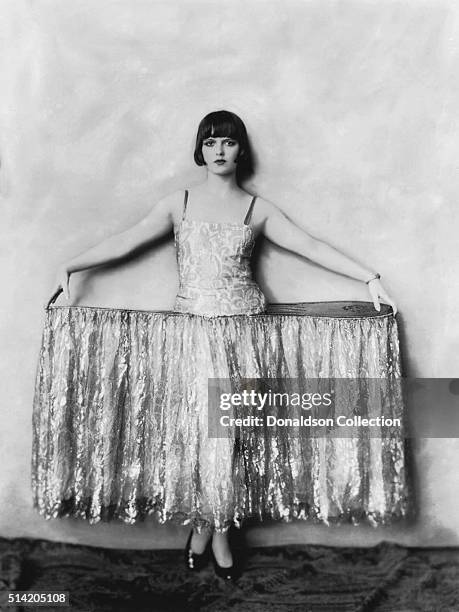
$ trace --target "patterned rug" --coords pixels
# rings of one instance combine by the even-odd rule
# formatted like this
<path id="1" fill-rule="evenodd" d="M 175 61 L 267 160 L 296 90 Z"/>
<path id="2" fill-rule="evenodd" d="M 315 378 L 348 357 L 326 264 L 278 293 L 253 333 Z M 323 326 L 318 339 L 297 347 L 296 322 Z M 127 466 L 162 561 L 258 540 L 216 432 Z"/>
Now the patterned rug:
<path id="1" fill-rule="evenodd" d="M 249 549 L 246 553 L 244 574 L 234 586 L 226 584 L 209 568 L 194 576 L 184 569 L 181 552 L 176 550 L 149 551 L 108 549 L 58 543 L 40 540 L 0 538 L 0 609 L 7 611 L 36 609 L 5 606 L 7 590 L 36 591 L 70 591 L 70 606 L 62 609 L 80 612 L 195 612 L 223 612 L 227 611 L 250 612 L 459 612 L 459 548 L 405 548 L 389 542 L 370 548 L 344 548 L 303 545 Z M 58 608 L 43 606 L 41 611 L 54 610 Z"/>

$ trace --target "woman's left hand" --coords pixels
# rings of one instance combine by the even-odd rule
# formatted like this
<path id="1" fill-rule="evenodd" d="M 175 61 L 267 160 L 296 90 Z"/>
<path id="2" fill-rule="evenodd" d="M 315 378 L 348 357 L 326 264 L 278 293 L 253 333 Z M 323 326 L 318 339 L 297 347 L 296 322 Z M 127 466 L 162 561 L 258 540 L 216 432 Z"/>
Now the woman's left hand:
<path id="1" fill-rule="evenodd" d="M 368 289 L 375 308 L 379 313 L 380 309 L 380 303 L 379 298 L 392 307 L 394 316 L 395 316 L 397 312 L 397 308 L 394 302 L 387 293 L 381 283 L 378 279 L 372 279 L 368 284 Z"/>

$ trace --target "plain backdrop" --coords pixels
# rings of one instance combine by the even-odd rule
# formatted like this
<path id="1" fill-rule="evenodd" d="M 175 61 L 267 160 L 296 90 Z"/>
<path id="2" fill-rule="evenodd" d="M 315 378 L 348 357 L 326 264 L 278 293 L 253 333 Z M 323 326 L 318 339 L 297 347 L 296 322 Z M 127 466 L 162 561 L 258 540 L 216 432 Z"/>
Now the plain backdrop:
<path id="1" fill-rule="evenodd" d="M 51 293 L 58 264 L 142 218 L 162 195 L 203 181 L 206 171 L 194 165 L 192 154 L 197 124 L 206 113 L 222 108 L 236 112 L 245 120 L 257 159 L 257 172 L 245 188 L 274 202 L 302 227 L 380 272 L 387 289 L 398 303 L 405 374 L 422 377 L 453 377 L 458 374 L 459 328 L 457 321 L 458 277 L 459 79 L 459 7 L 454 0 L 229 1 L 63 0 L 3 0 L 0 6 L 0 65 L 1 323 L 0 535 L 38 537 L 108 546 L 135 547 L 183 546 L 185 527 L 111 524 L 91 526 L 83 521 L 65 519 L 45 521 L 32 509 L 30 483 L 31 417 L 34 382 L 44 316 L 43 305 Z M 415 545 L 459 544 L 458 480 L 454 471 L 459 459 L 458 440 L 417 440 L 413 453 L 419 516 L 414 524 L 386 528 L 314 526 L 302 523 L 256 527 L 248 533 L 251 543 L 313 542 L 370 545 L 384 538 Z M 170 238 L 127 263 L 72 278 L 74 303 L 148 309 L 167 309 L 172 305 L 177 283 L 174 248 Z M 265 242 L 256 265 L 257 278 L 272 302 L 367 299 L 365 285 L 322 269 Z"/>

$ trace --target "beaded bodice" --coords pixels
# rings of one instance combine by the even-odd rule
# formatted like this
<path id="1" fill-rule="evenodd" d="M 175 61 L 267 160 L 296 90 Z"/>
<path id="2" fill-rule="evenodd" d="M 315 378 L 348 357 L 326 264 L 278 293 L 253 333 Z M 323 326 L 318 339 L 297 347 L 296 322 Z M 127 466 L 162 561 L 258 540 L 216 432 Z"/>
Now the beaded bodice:
<path id="1" fill-rule="evenodd" d="M 266 307 L 266 299 L 252 276 L 250 261 L 255 241 L 254 231 L 249 223 L 255 200 L 254 196 L 243 224 L 233 223 L 213 223 L 191 220 L 185 218 L 187 196 L 185 196 L 184 214 L 181 223 L 175 228 L 175 239 L 179 276 L 179 290 L 176 298 L 175 309 L 181 312 L 187 312 L 207 316 L 216 316 L 242 314 L 256 314 L 264 311 Z"/>

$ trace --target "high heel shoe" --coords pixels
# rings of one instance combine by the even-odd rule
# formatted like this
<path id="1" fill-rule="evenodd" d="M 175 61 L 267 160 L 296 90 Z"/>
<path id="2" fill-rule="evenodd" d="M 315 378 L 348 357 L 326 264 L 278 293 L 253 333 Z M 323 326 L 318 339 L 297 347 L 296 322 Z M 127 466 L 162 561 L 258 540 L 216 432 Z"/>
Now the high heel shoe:
<path id="1" fill-rule="evenodd" d="M 236 581 L 240 577 L 241 573 L 241 569 L 240 564 L 235 556 L 234 552 L 232 552 L 233 562 L 231 566 L 227 567 L 223 567 L 219 565 L 216 559 L 215 554 L 212 549 L 212 560 L 214 568 L 215 574 L 226 581 Z"/>
<path id="2" fill-rule="evenodd" d="M 191 549 L 191 543 L 193 532 L 191 529 L 186 545 L 184 553 L 184 557 L 185 565 L 189 570 L 194 571 L 199 571 L 205 567 L 208 562 L 209 558 L 209 544 L 207 544 L 205 549 L 202 554 L 194 553 Z"/>
<path id="3" fill-rule="evenodd" d="M 216 560 L 214 555 L 212 555 L 213 562 L 214 568 L 216 575 L 228 582 L 235 582 L 240 576 L 240 569 L 233 559 L 233 564 L 228 567 L 224 567 L 220 566 Z"/>

